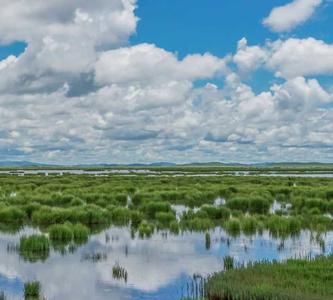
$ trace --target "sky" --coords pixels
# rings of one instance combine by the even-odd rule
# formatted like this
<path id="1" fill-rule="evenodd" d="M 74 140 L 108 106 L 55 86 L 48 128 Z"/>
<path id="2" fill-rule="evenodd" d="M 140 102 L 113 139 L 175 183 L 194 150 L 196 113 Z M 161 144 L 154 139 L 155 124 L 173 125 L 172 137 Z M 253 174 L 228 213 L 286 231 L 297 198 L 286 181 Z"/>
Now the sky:
<path id="1" fill-rule="evenodd" d="M 249 163 L 261 162 L 303 161 L 333 162 L 333 0 L 281 0 L 273 1 L 251 0 L 97 0 L 93 2 L 84 0 L 1 0 L 0 25 L 0 160 L 25 160 L 48 163 L 66 164 L 95 163 L 145 163 L 164 161 L 180 163 L 213 161 Z"/>

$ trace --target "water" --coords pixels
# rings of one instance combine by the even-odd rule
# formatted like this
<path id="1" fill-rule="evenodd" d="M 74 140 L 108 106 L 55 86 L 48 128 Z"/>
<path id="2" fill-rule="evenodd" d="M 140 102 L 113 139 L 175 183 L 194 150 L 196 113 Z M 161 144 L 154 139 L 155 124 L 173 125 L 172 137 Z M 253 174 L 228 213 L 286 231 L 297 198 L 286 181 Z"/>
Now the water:
<path id="1" fill-rule="evenodd" d="M 64 174 L 79 175 L 102 176 L 106 176 L 110 175 L 115 174 L 126 176 L 130 176 L 142 174 L 149 176 L 172 176 L 177 177 L 177 176 L 200 177 L 208 177 L 232 175 L 237 176 L 248 176 L 291 177 L 326 178 L 333 178 L 333 172 L 328 172 L 326 173 L 322 171 L 321 172 L 311 171 L 302 173 L 298 172 L 294 173 L 277 172 L 239 171 L 226 171 L 222 173 L 215 172 L 201 173 L 186 172 L 174 170 L 175 171 L 158 171 L 147 169 L 106 169 L 96 170 L 74 169 L 23 169 L 19 170 L 0 170 L 0 174 L 13 175 L 19 176 L 32 175 L 44 175 L 42 176 L 54 175 L 63 176 Z"/>
<path id="2" fill-rule="evenodd" d="M 274 214 L 279 211 L 286 213 L 288 213 L 288 211 L 292 206 L 292 204 L 288 203 L 281 204 L 283 203 L 281 203 L 276 200 L 274 200 L 274 201 L 270 208 L 270 213 L 273 214 Z"/>
<path id="3" fill-rule="evenodd" d="M 95 235 L 90 238 L 88 243 L 78 248 L 74 253 L 62 254 L 52 251 L 48 259 L 44 262 L 30 263 L 23 260 L 16 251 L 7 251 L 7 246 L 18 243 L 20 235 L 30 234 L 37 230 L 27 229 L 14 235 L 0 233 L 0 290 L 4 291 L 9 299 L 22 299 L 24 282 L 30 280 L 37 280 L 41 283 L 44 296 L 49 300 L 104 300 L 108 299 L 121 300 L 178 300 L 192 292 L 189 288 L 193 275 L 205 277 L 213 272 L 223 270 L 223 256 L 232 255 L 238 263 L 250 261 L 268 259 L 284 259 L 288 257 L 301 257 L 323 253 L 332 253 L 333 247 L 333 232 L 327 234 L 323 238 L 327 244 L 324 250 L 312 239 L 309 231 L 303 231 L 299 238 L 290 238 L 283 241 L 271 238 L 268 232 L 251 237 L 243 236 L 236 238 L 231 238 L 221 229 L 211 230 L 211 248 L 206 250 L 204 233 L 187 233 L 177 236 L 162 232 L 154 234 L 151 239 L 145 240 L 131 237 L 130 229 L 125 228 L 112 228 Z M 116 278 L 113 273 L 114 266 L 119 266 L 125 270 L 128 278 Z"/>

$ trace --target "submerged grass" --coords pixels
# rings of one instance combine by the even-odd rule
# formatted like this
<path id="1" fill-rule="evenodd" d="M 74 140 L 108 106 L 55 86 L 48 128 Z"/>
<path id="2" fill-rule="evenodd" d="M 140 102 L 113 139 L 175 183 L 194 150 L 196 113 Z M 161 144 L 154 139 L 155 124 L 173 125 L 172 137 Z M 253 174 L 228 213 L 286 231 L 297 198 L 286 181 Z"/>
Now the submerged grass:
<path id="1" fill-rule="evenodd" d="M 252 263 L 238 269 L 230 268 L 225 268 L 226 271 L 213 275 L 208 281 L 206 288 L 207 294 L 207 298 L 211 300 L 329 300 L 333 299 L 333 256 L 327 257 L 320 256 L 314 259 L 303 259 L 301 260 L 291 259 L 281 263 L 277 262 L 264 262 Z"/>

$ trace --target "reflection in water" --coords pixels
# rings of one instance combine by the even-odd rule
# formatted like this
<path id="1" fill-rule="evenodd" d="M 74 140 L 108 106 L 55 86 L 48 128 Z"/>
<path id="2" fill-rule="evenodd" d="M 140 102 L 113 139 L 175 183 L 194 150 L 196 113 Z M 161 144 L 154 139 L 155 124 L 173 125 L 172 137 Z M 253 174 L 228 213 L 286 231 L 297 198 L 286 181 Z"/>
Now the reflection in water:
<path id="1" fill-rule="evenodd" d="M 229 237 L 221 228 L 210 231 L 209 236 L 202 233 L 191 233 L 187 232 L 177 236 L 160 232 L 155 234 L 149 239 L 132 238 L 130 229 L 125 228 L 112 228 L 91 237 L 88 243 L 65 253 L 52 249 L 48 259 L 44 262 L 40 261 L 33 263 L 21 259 L 16 251 L 7 251 L 7 245 L 18 243 L 20 236 L 35 232 L 30 229 L 26 229 L 14 235 L 8 234 L 0 234 L 0 290 L 4 290 L 9 299 L 23 299 L 23 282 L 32 281 L 40 281 L 42 288 L 42 292 L 48 300 L 86 300 L 90 299 L 103 300 L 110 299 L 123 300 L 140 299 L 153 300 L 177 300 L 194 292 L 201 294 L 200 281 L 209 274 L 223 269 L 223 259 L 229 255 L 235 258 L 235 263 L 267 259 L 283 259 L 289 257 L 297 257 L 332 252 L 333 244 L 333 232 L 319 235 L 304 230 L 298 238 L 276 239 L 271 238 L 268 232 L 250 237 L 242 235 L 236 238 Z"/>

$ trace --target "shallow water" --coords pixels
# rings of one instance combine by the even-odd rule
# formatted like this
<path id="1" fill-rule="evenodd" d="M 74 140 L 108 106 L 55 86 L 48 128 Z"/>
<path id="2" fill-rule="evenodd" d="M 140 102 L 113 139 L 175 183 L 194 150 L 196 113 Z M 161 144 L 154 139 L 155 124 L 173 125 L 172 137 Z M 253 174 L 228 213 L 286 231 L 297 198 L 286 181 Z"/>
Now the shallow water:
<path id="1" fill-rule="evenodd" d="M 78 248 L 74 253 L 62 254 L 55 252 L 51 252 L 49 258 L 44 262 L 30 263 L 23 260 L 16 251 L 8 251 L 8 246 L 19 242 L 19 236 L 35 232 L 31 229 L 26 229 L 14 235 L 0 234 L 0 289 L 6 293 L 8 299 L 22 299 L 24 282 L 30 280 L 37 280 L 41 282 L 44 296 L 49 300 L 89 300 L 93 299 L 100 300 L 112 299 L 117 300 L 178 300 L 183 296 L 191 295 L 190 283 L 194 274 L 205 276 L 223 268 L 223 256 L 232 255 L 238 263 L 250 261 L 268 259 L 284 259 L 288 257 L 301 257 L 323 253 L 333 253 L 333 232 L 327 234 L 324 238 L 326 245 L 324 250 L 314 241 L 310 237 L 310 232 L 304 230 L 299 238 L 289 238 L 283 242 L 279 239 L 273 239 L 266 231 L 262 236 L 258 235 L 251 237 L 241 236 L 237 238 L 231 238 L 221 229 L 211 230 L 211 249 L 206 249 L 204 233 L 184 233 L 178 236 L 171 235 L 164 232 L 157 233 L 147 240 L 132 238 L 129 228 L 110 228 L 102 233 L 92 236 L 87 244 Z M 115 265 L 119 265 L 127 271 L 127 280 L 114 278 L 112 270 Z"/>
<path id="2" fill-rule="evenodd" d="M 46 169 L 42 170 L 34 169 L 22 169 L 20 170 L 0 170 L 0 174 L 14 175 L 18 176 L 31 175 L 41 175 L 45 176 L 52 175 L 56 175 L 61 176 L 65 174 L 77 175 L 106 176 L 116 174 L 126 176 L 140 175 L 155 176 L 172 176 L 177 177 L 177 176 L 200 177 L 209 177 L 230 175 L 239 176 L 248 176 L 291 177 L 298 177 L 321 178 L 333 178 L 333 172 L 314 171 L 290 173 L 291 172 L 274 172 L 242 171 L 226 171 L 222 173 L 215 172 L 201 173 L 187 172 L 175 170 L 173 171 L 156 171 L 148 169 L 106 169 L 96 170 L 74 169 Z"/>

